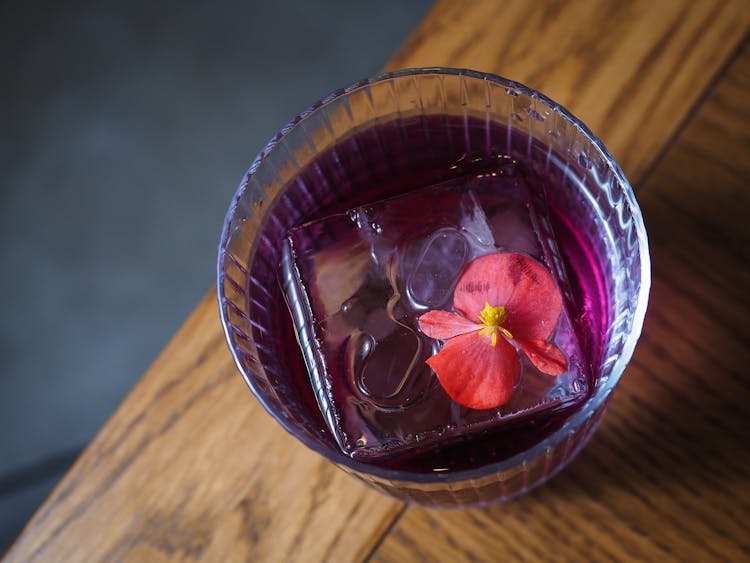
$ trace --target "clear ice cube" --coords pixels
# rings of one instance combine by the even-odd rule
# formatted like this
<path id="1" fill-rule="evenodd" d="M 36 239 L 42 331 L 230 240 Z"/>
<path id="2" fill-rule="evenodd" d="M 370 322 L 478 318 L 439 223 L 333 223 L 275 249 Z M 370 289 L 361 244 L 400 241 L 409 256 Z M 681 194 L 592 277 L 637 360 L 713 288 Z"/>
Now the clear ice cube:
<path id="1" fill-rule="evenodd" d="M 522 252 L 545 264 L 556 278 L 564 296 L 568 294 L 564 273 L 556 266 L 560 261 L 545 213 L 532 198 L 523 175 L 511 164 L 490 173 L 455 179 L 400 196 L 369 204 L 298 227 L 289 232 L 282 263 L 285 293 L 319 405 L 341 449 L 350 456 L 366 459 L 426 446 L 439 440 L 451 441 L 529 414 L 566 405 L 586 394 L 588 382 L 573 326 L 565 306 L 553 340 L 569 359 L 568 372 L 556 378 L 541 373 L 520 353 L 521 375 L 511 401 L 496 409 L 472 410 L 451 401 L 424 360 L 439 351 L 441 343 L 419 332 L 418 316 L 431 309 L 451 310 L 455 281 L 464 267 L 477 256 L 500 251 Z"/>

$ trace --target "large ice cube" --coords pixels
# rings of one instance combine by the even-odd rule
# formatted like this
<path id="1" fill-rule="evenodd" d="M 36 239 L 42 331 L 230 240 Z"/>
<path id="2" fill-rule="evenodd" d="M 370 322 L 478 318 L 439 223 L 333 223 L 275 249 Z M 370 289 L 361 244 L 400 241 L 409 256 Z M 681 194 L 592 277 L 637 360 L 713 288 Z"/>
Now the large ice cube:
<path id="1" fill-rule="evenodd" d="M 549 266 L 565 295 L 567 291 L 564 275 L 556 270 L 556 248 L 544 212 L 535 205 L 522 173 L 511 164 L 492 172 L 448 181 L 297 227 L 289 233 L 283 263 L 286 295 L 320 407 L 342 451 L 355 457 L 372 458 L 431 444 L 438 440 L 451 441 L 542 409 L 557 408 L 586 395 L 587 381 L 575 333 L 565 307 L 554 340 L 570 360 L 568 372 L 559 378 L 542 374 L 521 354 L 521 376 L 511 401 L 497 409 L 473 410 L 452 402 L 424 361 L 439 350 L 441 344 L 419 332 L 417 318 L 430 309 L 451 310 L 455 281 L 466 264 L 478 256 L 499 251 L 522 252 Z"/>

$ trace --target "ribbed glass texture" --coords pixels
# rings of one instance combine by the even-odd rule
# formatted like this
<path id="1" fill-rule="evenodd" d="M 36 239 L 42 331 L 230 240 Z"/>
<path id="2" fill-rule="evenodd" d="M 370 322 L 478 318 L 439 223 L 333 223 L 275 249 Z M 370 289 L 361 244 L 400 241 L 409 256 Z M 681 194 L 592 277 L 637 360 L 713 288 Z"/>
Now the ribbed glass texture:
<path id="1" fill-rule="evenodd" d="M 401 499 L 429 505 L 470 506 L 511 498 L 541 484 L 566 465 L 589 439 L 605 410 L 606 402 L 631 357 L 644 320 L 650 283 L 650 266 L 645 228 L 632 190 L 614 159 L 598 139 L 568 111 L 539 93 L 501 77 L 465 70 L 437 68 L 405 70 L 381 75 L 332 93 L 292 120 L 268 144 L 253 163 L 239 187 L 228 212 L 221 237 L 218 261 L 218 294 L 221 318 L 230 348 L 241 373 L 260 402 L 285 429 L 309 447 L 376 488 Z M 461 472 L 415 473 L 358 462 L 342 454 L 323 422 L 312 391 L 294 370 L 305 370 L 273 332 L 286 321 L 287 309 L 271 305 L 279 302 L 279 267 L 281 244 L 287 230 L 338 201 L 337 183 L 343 178 L 356 185 L 356 174 L 344 159 L 336 172 L 317 170 L 318 182 L 306 183 L 299 175 L 320 153 L 368 125 L 432 115 L 449 115 L 508 125 L 539 141 L 548 148 L 540 152 L 537 144 L 515 145 L 511 134 L 504 140 L 493 139 L 488 125 L 486 142 L 468 142 L 469 136 L 455 135 L 456 156 L 481 154 L 500 144 L 507 154 L 536 163 L 537 173 L 566 176 L 555 181 L 564 188 L 547 195 L 566 208 L 581 210 L 569 217 L 576 231 L 583 234 L 605 278 L 607 329 L 594 368 L 598 380 L 594 394 L 556 431 L 521 453 L 503 461 Z M 365 150 L 357 162 L 377 166 Z M 565 165 L 549 167 L 550 159 L 562 159 Z M 381 159 L 391 148 L 384 145 Z"/>

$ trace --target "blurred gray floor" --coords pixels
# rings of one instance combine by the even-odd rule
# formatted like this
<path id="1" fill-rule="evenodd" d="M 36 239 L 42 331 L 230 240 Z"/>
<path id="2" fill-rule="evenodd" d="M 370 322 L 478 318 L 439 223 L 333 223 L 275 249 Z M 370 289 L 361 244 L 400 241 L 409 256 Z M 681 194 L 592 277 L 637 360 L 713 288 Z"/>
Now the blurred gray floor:
<path id="1" fill-rule="evenodd" d="M 213 282 L 215 253 L 224 213 L 242 175 L 264 144 L 289 118 L 332 89 L 377 72 L 431 6 L 429 0 L 365 2 L 325 1 L 131 2 L 30 2 L 0 2 L 0 166 L 0 412 L 0 555 L 81 450 L 116 407 Z"/>

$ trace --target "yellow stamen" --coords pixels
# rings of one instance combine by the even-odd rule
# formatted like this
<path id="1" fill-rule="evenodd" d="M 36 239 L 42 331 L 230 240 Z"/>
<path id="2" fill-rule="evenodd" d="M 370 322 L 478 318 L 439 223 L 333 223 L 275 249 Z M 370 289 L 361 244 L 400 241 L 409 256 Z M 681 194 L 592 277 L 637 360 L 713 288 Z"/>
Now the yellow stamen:
<path id="1" fill-rule="evenodd" d="M 478 333 L 481 335 L 487 335 L 491 337 L 491 343 L 494 348 L 497 344 L 497 331 L 500 331 L 506 338 L 513 339 L 512 334 L 506 329 L 500 325 L 507 320 L 507 312 L 504 306 L 493 307 L 487 301 L 484 308 L 479 314 L 479 318 L 483 326 Z"/>

